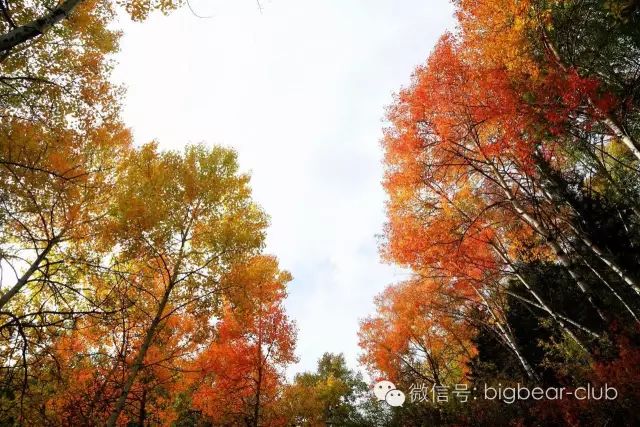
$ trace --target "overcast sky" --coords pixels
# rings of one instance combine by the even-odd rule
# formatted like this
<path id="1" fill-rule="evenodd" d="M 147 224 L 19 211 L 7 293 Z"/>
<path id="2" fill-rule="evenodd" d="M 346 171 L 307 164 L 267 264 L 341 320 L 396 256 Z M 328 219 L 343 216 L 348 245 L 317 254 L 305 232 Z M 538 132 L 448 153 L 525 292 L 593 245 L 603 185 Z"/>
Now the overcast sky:
<path id="1" fill-rule="evenodd" d="M 357 367 L 357 333 L 359 320 L 373 311 L 373 297 L 387 285 L 403 278 L 402 270 L 381 263 L 376 249 L 384 220 L 384 193 L 380 184 L 382 172 L 380 139 L 385 106 L 391 102 L 393 93 L 408 83 L 413 67 L 424 62 L 440 34 L 453 27 L 452 8 L 446 0 L 262 0 L 262 13 L 254 0 L 191 0 L 193 11 L 210 19 L 197 18 L 186 8 L 167 17 L 155 16 L 141 25 L 123 21 L 124 34 L 114 78 L 128 87 L 124 119 L 133 130 L 137 144 L 156 139 L 163 148 L 179 148 L 188 143 L 202 142 L 233 147 L 238 151 L 241 169 L 251 172 L 254 196 L 271 217 L 267 251 L 278 256 L 282 267 L 294 275 L 286 307 L 299 329 L 297 353 L 301 361 L 289 373 L 314 369 L 318 358 L 326 352 L 344 352 L 351 367 Z"/>

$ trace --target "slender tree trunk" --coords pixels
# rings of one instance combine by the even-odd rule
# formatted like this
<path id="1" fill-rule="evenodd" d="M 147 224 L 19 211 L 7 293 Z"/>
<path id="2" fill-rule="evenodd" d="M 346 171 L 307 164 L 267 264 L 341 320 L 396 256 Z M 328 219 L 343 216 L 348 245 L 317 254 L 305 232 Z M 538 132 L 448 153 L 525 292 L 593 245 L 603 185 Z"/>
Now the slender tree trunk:
<path id="1" fill-rule="evenodd" d="M 27 284 L 31 277 L 38 269 L 47 256 L 60 240 L 57 236 L 50 240 L 45 247 L 31 264 L 29 268 L 17 281 L 11 289 L 10 289 L 0 297 L 0 310 Z"/>
<path id="2" fill-rule="evenodd" d="M 159 305 L 155 316 L 145 336 L 143 343 L 138 352 L 132 366 L 128 377 L 123 386 L 122 391 L 112 412 L 110 415 L 106 424 L 109 427 L 115 427 L 118 419 L 126 403 L 126 400 L 139 372 L 142 371 L 144 359 L 162 320 L 162 316 L 175 282 L 175 277 L 172 277 L 171 281 L 168 286 Z"/>
<path id="3" fill-rule="evenodd" d="M 622 141 L 636 158 L 640 159 L 640 145 L 636 139 L 623 129 L 623 128 L 610 113 L 603 111 L 597 107 L 591 98 L 589 98 L 589 102 L 594 110 L 603 117 L 602 122 L 609 128 L 613 135 Z"/>
<path id="4" fill-rule="evenodd" d="M 594 338 L 599 339 L 603 338 L 599 334 L 582 325 L 571 319 L 565 316 L 556 313 L 557 316 L 563 320 L 579 329 L 593 337 Z M 510 291 L 506 291 L 508 295 L 509 295 L 521 301 L 522 302 L 537 308 L 541 310 L 546 311 L 541 305 L 522 296 Z"/>
<path id="5" fill-rule="evenodd" d="M 620 302 L 640 326 L 640 320 L 637 316 L 633 310 L 626 302 L 622 297 L 611 285 L 595 268 L 590 265 L 587 260 L 583 258 L 583 261 L 587 266 L 596 276 L 610 291 Z"/>
<path id="6" fill-rule="evenodd" d="M 261 403 L 261 392 L 263 372 L 263 368 L 262 341 L 263 337 L 262 328 L 262 319 L 261 316 L 259 322 L 258 341 L 257 345 L 258 349 L 257 351 L 258 361 L 258 369 L 256 383 L 256 389 L 255 402 L 253 414 L 252 427 L 258 427 L 259 423 Z"/>
<path id="7" fill-rule="evenodd" d="M 529 363 L 526 359 L 522 354 L 519 348 L 511 334 L 506 331 L 503 325 L 499 322 L 496 322 L 497 326 L 501 332 L 506 341 L 516 357 L 523 368 L 527 376 L 532 380 L 539 380 L 537 375 Z"/>
<path id="8" fill-rule="evenodd" d="M 68 17 L 71 12 L 84 0 L 66 0 L 47 14 L 24 25 L 19 26 L 0 36 L 0 52 L 5 52 L 29 40 L 46 33 L 49 29 L 62 20 Z"/>
<path id="9" fill-rule="evenodd" d="M 146 395 L 147 393 L 146 388 L 143 388 L 142 392 L 140 408 L 138 420 L 138 423 L 139 427 L 144 427 L 146 418 Z"/>
<path id="10" fill-rule="evenodd" d="M 518 273 L 516 268 L 508 257 L 506 253 L 498 243 L 492 240 L 489 244 L 503 261 L 509 266 L 519 280 L 523 283 L 526 288 L 534 297 L 539 303 L 541 308 L 547 312 L 560 326 L 564 332 L 578 344 L 583 350 L 587 351 L 584 345 L 573 333 L 570 329 L 568 329 L 562 320 L 542 299 L 533 289 L 523 277 Z M 468 219 L 472 221 L 472 218 L 447 198 L 447 200 L 454 208 Z"/>
<path id="11" fill-rule="evenodd" d="M 563 332 L 569 336 L 573 340 L 585 351 L 587 351 L 586 347 L 566 325 L 562 319 L 549 307 L 534 289 L 530 286 L 528 282 L 517 270 L 511 261 L 504 252 L 495 245 L 491 244 L 496 252 L 511 269 L 516 277 L 525 287 L 538 303 L 542 309 L 548 313 L 555 322 L 559 325 Z"/>
<path id="12" fill-rule="evenodd" d="M 585 246 L 591 250 L 594 254 L 616 274 L 634 291 L 640 296 L 640 289 L 635 280 L 628 275 L 608 254 L 596 244 L 587 236 L 583 233 L 582 233 L 574 227 L 572 227 Z"/>
<path id="13" fill-rule="evenodd" d="M 511 333 L 504 328 L 503 322 L 480 291 L 474 286 L 472 287 L 476 293 L 482 300 L 489 311 L 501 335 L 506 342 L 508 347 L 512 350 L 528 377 L 533 380 L 537 380 L 538 376 L 521 352 Z"/>
<path id="14" fill-rule="evenodd" d="M 256 399 L 253 410 L 253 414 L 252 427 L 258 427 L 259 425 L 260 414 L 261 398 L 262 374 L 263 376 L 262 370 L 261 361 L 258 370 L 258 377 L 256 383 L 256 388 L 257 386 L 255 398 Z M 262 357 L 260 353 L 260 358 Z"/>

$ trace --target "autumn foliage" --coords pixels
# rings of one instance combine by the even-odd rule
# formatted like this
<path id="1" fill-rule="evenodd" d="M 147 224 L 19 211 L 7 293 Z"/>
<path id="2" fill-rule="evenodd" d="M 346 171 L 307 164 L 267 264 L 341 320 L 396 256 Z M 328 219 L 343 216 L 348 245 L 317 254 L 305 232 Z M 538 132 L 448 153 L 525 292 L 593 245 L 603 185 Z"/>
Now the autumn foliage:
<path id="1" fill-rule="evenodd" d="M 616 386 L 617 400 L 522 401 L 515 404 L 474 399 L 463 405 L 454 402 L 410 401 L 397 409 L 373 399 L 364 377 L 348 367 L 343 355 L 325 353 L 314 370 L 286 380 L 285 369 L 295 362 L 296 327 L 283 309 L 291 274 L 280 269 L 276 258 L 264 253 L 268 216 L 252 199 L 249 176 L 242 172 L 233 149 L 190 144 L 177 151 L 160 150 L 158 143 L 135 144 L 121 117 L 123 89 L 110 82 L 120 35 L 114 22 L 119 15 L 142 22 L 154 13 L 169 13 L 187 3 L 181 0 L 63 0 L 52 3 L 24 0 L 0 1 L 0 405 L 1 425 L 345 426 L 398 425 L 637 425 L 636 407 L 640 398 L 640 65 L 640 2 L 632 0 L 454 0 L 458 28 L 440 38 L 425 64 L 416 68 L 409 84 L 394 96 L 382 138 L 388 218 L 380 251 L 384 259 L 407 270 L 408 278 L 390 286 L 374 300 L 375 312 L 362 321 L 359 337 L 363 363 L 373 379 L 386 378 L 408 393 L 414 383 L 440 387 L 526 384 L 575 389 L 586 384 Z"/>
<path id="2" fill-rule="evenodd" d="M 417 405 L 416 412 L 443 425 L 473 424 L 471 420 L 487 425 L 535 425 L 537 418 L 550 425 L 589 425 L 632 419 L 626 405 L 638 399 L 638 372 L 627 367 L 636 351 L 640 308 L 638 280 L 639 162 L 638 45 L 638 2 L 565 1 L 455 1 L 459 31 L 443 35 L 425 64 L 415 70 L 409 86 L 400 90 L 388 111 L 384 139 L 388 222 L 381 250 L 384 259 L 410 269 L 412 278 L 387 288 L 376 300 L 376 313 L 361 323 L 362 361 L 375 373 L 402 383 L 406 389 L 418 381 L 437 386 L 464 383 L 520 383 L 576 386 L 582 382 L 617 384 L 624 393 L 615 403 L 555 402 L 554 406 L 521 404 L 501 414 L 500 403 L 475 402 L 465 408 Z"/>
<path id="3" fill-rule="evenodd" d="M 118 13 L 128 13 L 133 20 L 143 20 L 155 11 L 166 13 L 182 5 L 181 1 L 65 1 L 49 6 L 25 0 L 0 4 L 0 107 L 2 111 L 0 131 L 0 253 L 2 293 L 0 297 L 0 423 L 6 425 L 167 425 L 193 422 L 258 426 L 284 422 L 276 411 L 284 385 L 284 369 L 295 360 L 296 329 L 282 308 L 291 276 L 279 268 L 276 258 L 263 253 L 268 216 L 252 201 L 248 175 L 240 171 L 234 150 L 194 144 L 181 151 L 161 151 L 155 143 L 133 146 L 131 135 L 119 116 L 123 91 L 111 83 L 112 55 L 117 49 L 119 34 L 113 22 Z"/>

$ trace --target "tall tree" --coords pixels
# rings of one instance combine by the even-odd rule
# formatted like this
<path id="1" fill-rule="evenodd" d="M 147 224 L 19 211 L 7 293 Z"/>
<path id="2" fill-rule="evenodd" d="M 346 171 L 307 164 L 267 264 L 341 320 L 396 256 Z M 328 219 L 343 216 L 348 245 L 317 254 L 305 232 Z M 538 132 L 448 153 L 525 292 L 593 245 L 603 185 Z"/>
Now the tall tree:
<path id="1" fill-rule="evenodd" d="M 286 425 L 286 420 L 279 410 L 284 378 L 284 368 L 296 360 L 293 352 L 295 341 L 295 327 L 288 319 L 281 304 L 286 295 L 285 284 L 291 279 L 288 273 L 278 271 L 275 259 L 267 257 L 257 257 L 238 267 L 225 279 L 228 299 L 216 328 L 216 337 L 201 354 L 196 363 L 202 373 L 193 386 L 193 406 L 217 424 L 245 425 L 249 427 Z"/>
<path id="2" fill-rule="evenodd" d="M 119 249 L 113 257 L 129 259 L 133 268 L 128 274 L 144 278 L 135 308 L 147 314 L 149 320 L 142 325 L 142 330 L 132 363 L 127 372 L 120 396 L 107 421 L 107 425 L 115 425 L 126 404 L 129 394 L 145 365 L 145 359 L 157 335 L 171 316 L 181 312 L 204 313 L 215 308 L 221 295 L 220 277 L 236 263 L 258 254 L 262 248 L 267 219 L 260 209 L 251 201 L 247 175 L 239 174 L 234 152 L 220 148 L 210 150 L 197 146 L 188 147 L 183 155 L 176 153 L 158 153 L 153 145 L 148 145 L 129 159 L 119 177 L 121 182 L 114 207 L 113 222 L 108 226 L 114 239 L 107 238 L 105 243 L 112 246 L 118 244 Z"/>

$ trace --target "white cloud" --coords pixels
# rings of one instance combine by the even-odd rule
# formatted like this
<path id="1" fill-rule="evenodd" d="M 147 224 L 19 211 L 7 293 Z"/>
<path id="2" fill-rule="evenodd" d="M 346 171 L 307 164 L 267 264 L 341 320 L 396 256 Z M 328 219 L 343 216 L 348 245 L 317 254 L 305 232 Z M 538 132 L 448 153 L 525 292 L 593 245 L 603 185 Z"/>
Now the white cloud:
<path id="1" fill-rule="evenodd" d="M 392 93 L 408 82 L 413 68 L 424 61 L 441 33 L 453 25 L 451 6 L 444 0 L 431 1 L 405 0 L 327 0 L 323 1 L 279 0 L 264 1 L 262 14 L 253 0 L 190 0 L 199 15 L 213 15 L 211 19 L 198 19 L 185 8 L 167 17 L 157 16 L 142 24 L 126 23 L 115 78 L 128 86 L 125 117 L 139 143 L 157 138 L 163 148 L 178 148 L 192 141 L 228 145 L 238 150 L 242 169 L 252 171 L 255 197 L 272 218 L 267 247 L 295 277 L 286 306 L 300 328 L 298 350 L 301 361 L 295 370 L 312 369 L 324 351 L 344 352 L 351 366 L 356 367 L 358 320 L 372 311 L 372 297 L 401 276 L 398 270 L 379 262 L 375 235 L 381 232 L 384 219 L 384 194 L 380 184 L 382 173 L 380 139 L 384 107 L 390 103 Z"/>

